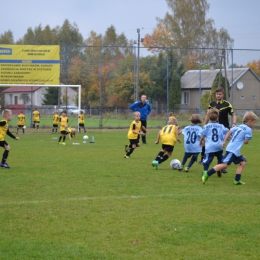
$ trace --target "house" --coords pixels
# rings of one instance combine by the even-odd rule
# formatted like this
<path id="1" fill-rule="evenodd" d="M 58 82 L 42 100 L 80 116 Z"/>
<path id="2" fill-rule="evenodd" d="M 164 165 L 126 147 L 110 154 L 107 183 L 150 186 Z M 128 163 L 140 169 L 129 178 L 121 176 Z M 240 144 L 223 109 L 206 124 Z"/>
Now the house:
<path id="1" fill-rule="evenodd" d="M 259 109 L 260 103 L 260 80 L 256 74 L 249 68 L 237 68 L 233 69 L 227 69 L 227 77 L 230 84 L 230 95 L 229 100 L 232 104 L 235 110 L 252 110 Z M 182 76 L 181 81 L 182 98 L 181 103 L 181 109 L 192 109 L 199 110 L 202 96 L 205 92 L 211 92 L 211 87 L 217 74 L 221 70 L 215 69 L 213 65 L 209 70 L 189 70 Z M 222 75 L 224 76 L 225 72 L 222 68 Z"/>
<path id="2" fill-rule="evenodd" d="M 38 86 L 30 87 L 18 86 L 8 88 L 3 91 L 4 95 L 5 103 L 5 107 L 16 109 L 14 108 L 24 109 L 26 105 L 27 106 L 34 106 L 41 107 L 43 102 L 45 90 L 46 92 L 47 84 L 46 87 L 36 87 Z M 76 101 L 77 91 L 72 88 L 68 87 L 67 89 L 68 105 L 75 105 Z M 64 87 L 61 87 L 61 98 L 65 96 L 66 96 L 66 88 L 64 84 Z M 58 102 L 57 100 L 57 104 L 52 104 L 57 106 Z"/>

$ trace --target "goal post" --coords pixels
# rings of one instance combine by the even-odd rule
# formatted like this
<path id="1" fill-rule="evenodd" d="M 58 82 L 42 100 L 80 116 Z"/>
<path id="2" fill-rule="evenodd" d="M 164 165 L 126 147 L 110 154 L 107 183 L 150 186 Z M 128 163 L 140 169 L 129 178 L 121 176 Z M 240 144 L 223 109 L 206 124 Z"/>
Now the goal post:
<path id="1" fill-rule="evenodd" d="M 48 88 L 52 87 L 59 88 L 68 88 L 66 87 L 73 88 L 77 88 L 78 90 L 78 107 L 80 111 L 81 109 L 81 85 L 46 85 L 28 84 L 0 84 L 0 86 L 1 88 L 6 87 L 12 87 L 16 88 L 27 87 L 32 87 L 30 88 L 37 87 L 41 87 Z M 33 106 L 34 105 L 31 99 L 31 106 Z M 32 120 L 32 115 L 31 116 L 31 122 Z M 32 90 L 31 93 L 32 95 Z M 32 121 L 31 124 L 32 126 Z M 32 111 L 30 112 L 32 113 Z"/>

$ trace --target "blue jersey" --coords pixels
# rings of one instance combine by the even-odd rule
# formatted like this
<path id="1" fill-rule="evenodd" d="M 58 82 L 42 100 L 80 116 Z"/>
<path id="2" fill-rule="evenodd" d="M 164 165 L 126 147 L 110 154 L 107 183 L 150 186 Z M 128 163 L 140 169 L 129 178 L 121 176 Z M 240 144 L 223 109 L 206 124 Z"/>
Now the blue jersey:
<path id="1" fill-rule="evenodd" d="M 232 137 L 226 149 L 226 151 L 231 152 L 237 156 L 239 156 L 241 155 L 240 150 L 243 144 L 244 144 L 244 140 L 251 140 L 252 138 L 252 129 L 248 126 L 245 124 L 241 124 L 243 125 L 240 125 L 230 129 L 232 132 Z"/>
<path id="2" fill-rule="evenodd" d="M 200 134 L 202 135 L 200 136 L 206 137 L 205 150 L 206 154 L 207 153 L 217 152 L 223 150 L 222 145 L 224 138 L 229 129 L 224 127 L 225 126 L 216 122 L 211 122 L 206 125 L 203 128 Z"/>
<path id="3" fill-rule="evenodd" d="M 190 153 L 198 153 L 202 151 L 202 147 L 199 145 L 200 139 L 200 133 L 202 129 L 203 128 L 197 125 L 192 125 L 185 127 L 182 131 L 183 136 L 184 134 L 184 144 L 185 152 Z"/>

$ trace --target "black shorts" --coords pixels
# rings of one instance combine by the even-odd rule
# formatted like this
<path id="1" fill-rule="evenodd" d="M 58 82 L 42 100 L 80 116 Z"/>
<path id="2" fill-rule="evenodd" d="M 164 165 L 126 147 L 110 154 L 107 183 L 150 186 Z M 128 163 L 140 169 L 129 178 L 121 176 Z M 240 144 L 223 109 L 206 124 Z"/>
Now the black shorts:
<path id="1" fill-rule="evenodd" d="M 17 127 L 19 128 L 23 128 L 25 126 L 23 125 L 18 125 Z"/>
<path id="2" fill-rule="evenodd" d="M 58 124 L 53 124 L 53 127 L 58 127 Z"/>
<path id="3" fill-rule="evenodd" d="M 40 121 L 32 121 L 35 123 L 40 123 Z"/>
<path id="4" fill-rule="evenodd" d="M 137 144 L 136 145 L 139 143 L 139 139 L 129 139 L 131 145 L 133 144 Z"/>
<path id="5" fill-rule="evenodd" d="M 83 123 L 79 123 L 79 127 L 84 127 L 84 123 L 82 124 Z"/>
<path id="6" fill-rule="evenodd" d="M 0 147 L 6 148 L 4 147 L 8 145 L 8 144 L 5 140 L 4 141 L 0 141 Z"/>
<path id="7" fill-rule="evenodd" d="M 67 131 L 65 129 L 64 131 L 60 131 L 60 134 L 65 135 L 67 134 Z"/>
<path id="8" fill-rule="evenodd" d="M 168 152 L 173 152 L 174 148 L 174 146 L 170 145 L 162 144 L 162 149 L 163 149 Z"/>

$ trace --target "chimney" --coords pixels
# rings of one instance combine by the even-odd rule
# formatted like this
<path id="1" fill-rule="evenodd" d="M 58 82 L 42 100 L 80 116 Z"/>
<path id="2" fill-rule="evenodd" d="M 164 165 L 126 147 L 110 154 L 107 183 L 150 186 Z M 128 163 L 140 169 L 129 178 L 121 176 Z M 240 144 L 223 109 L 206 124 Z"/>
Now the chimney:
<path id="1" fill-rule="evenodd" d="M 210 63 L 210 71 L 214 71 L 216 68 L 216 63 Z"/>

